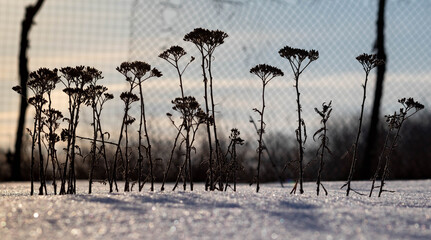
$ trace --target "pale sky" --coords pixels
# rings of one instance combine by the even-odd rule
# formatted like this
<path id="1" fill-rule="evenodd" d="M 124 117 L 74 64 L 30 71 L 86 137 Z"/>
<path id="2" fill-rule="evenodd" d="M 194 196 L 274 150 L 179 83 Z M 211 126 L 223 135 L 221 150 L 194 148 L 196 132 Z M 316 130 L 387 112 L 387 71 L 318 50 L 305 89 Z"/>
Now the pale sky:
<path id="1" fill-rule="evenodd" d="M 286 0 L 247 0 L 227 1 L 235 4 L 227 4 L 220 0 L 167 0 L 161 1 L 149 0 L 98 0 L 46 0 L 30 35 L 31 47 L 29 51 L 30 71 L 40 67 L 59 68 L 66 66 L 85 65 L 93 66 L 104 72 L 105 84 L 117 98 L 106 108 L 106 123 L 115 135 L 122 108 L 119 93 L 125 89 L 124 79 L 114 69 L 125 60 L 139 60 L 147 62 L 164 72 L 163 78 L 148 82 L 144 91 L 148 105 L 147 109 L 152 120 L 154 134 L 162 134 L 170 125 L 165 115 L 171 108 L 170 100 L 179 94 L 178 84 L 171 66 L 156 56 L 170 45 L 182 45 L 189 54 L 185 57 L 198 56 L 194 45 L 182 41 L 183 35 L 197 27 L 222 30 L 230 34 L 224 44 L 217 49 L 214 60 L 215 90 L 219 123 L 225 130 L 234 127 L 253 135 L 254 131 L 248 121 L 249 115 L 257 117 L 250 109 L 259 106 L 260 83 L 256 77 L 249 74 L 249 69 L 260 62 L 280 67 L 285 73 L 285 77 L 275 80 L 268 86 L 267 113 L 267 130 L 271 132 L 282 131 L 292 135 L 295 127 L 295 104 L 291 73 L 287 62 L 278 56 L 278 50 L 286 45 L 308 49 L 312 48 L 320 51 L 320 58 L 305 71 L 301 84 L 305 122 L 317 127 L 318 121 L 313 109 L 325 101 L 333 100 L 334 118 L 354 118 L 359 111 L 363 77 L 362 67 L 354 58 L 364 52 L 371 52 L 375 36 L 376 1 L 338 0 L 310 0 L 306 1 Z M 383 103 L 383 115 L 397 110 L 396 99 L 411 95 L 426 105 L 431 103 L 429 95 L 431 88 L 430 74 L 431 58 L 431 1 L 411 0 L 388 0 L 386 18 L 386 47 L 389 60 Z M 35 1 L 25 0 L 6 0 L 0 2 L 0 143 L 3 148 L 12 148 L 16 129 L 18 97 L 11 89 L 18 81 L 17 61 L 20 27 L 25 5 Z M 186 94 L 195 95 L 202 103 L 203 89 L 199 66 L 196 60 L 185 74 Z M 368 109 L 370 109 L 374 84 L 371 80 L 369 88 Z M 64 94 L 59 90 L 57 104 L 59 108 L 63 107 Z M 90 120 L 84 113 L 81 124 L 84 130 Z M 29 110 L 29 122 L 33 121 Z"/>

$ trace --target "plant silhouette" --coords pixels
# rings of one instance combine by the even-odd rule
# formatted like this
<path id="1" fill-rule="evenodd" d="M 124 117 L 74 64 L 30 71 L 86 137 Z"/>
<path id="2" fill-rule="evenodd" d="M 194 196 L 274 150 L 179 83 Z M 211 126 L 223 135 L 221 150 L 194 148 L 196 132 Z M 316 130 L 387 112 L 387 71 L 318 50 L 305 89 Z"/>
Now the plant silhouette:
<path id="1" fill-rule="evenodd" d="M 98 80 L 103 78 L 94 78 L 90 83 L 86 90 L 87 94 L 87 98 L 85 104 L 91 107 L 92 111 L 92 117 L 93 137 L 91 145 L 91 164 L 89 172 L 89 189 L 88 191 L 90 195 L 92 191 L 93 175 L 96 162 L 100 159 L 103 159 L 105 167 L 105 171 L 109 185 L 112 186 L 112 179 L 110 173 L 111 167 L 106 154 L 105 134 L 109 140 L 110 133 L 106 132 L 103 132 L 101 122 L 101 115 L 103 108 L 104 104 L 108 101 L 114 98 L 113 94 L 107 93 L 108 88 L 102 85 L 98 85 Z M 101 146 L 98 149 L 97 145 L 99 138 L 100 137 Z"/>
<path id="2" fill-rule="evenodd" d="M 120 147 L 124 128 L 125 136 L 125 160 L 123 160 L 125 184 L 124 191 L 130 191 L 129 183 L 130 167 L 130 162 L 128 148 L 128 126 L 132 124 L 136 119 L 128 114 L 131 103 L 140 100 L 140 109 L 139 138 L 138 151 L 139 155 L 138 166 L 138 176 L 139 190 L 141 191 L 145 182 L 141 182 L 142 176 L 142 169 L 143 157 L 142 148 L 145 148 L 145 154 L 149 161 L 150 169 L 151 191 L 154 191 L 154 184 L 153 165 L 151 149 L 151 141 L 148 133 L 143 92 L 142 84 L 147 80 L 154 77 L 161 77 L 162 73 L 157 69 L 152 67 L 147 63 L 139 61 L 132 62 L 123 62 L 117 69 L 126 79 L 129 84 L 129 91 L 121 93 L 120 97 L 125 104 L 122 125 L 116 153 L 115 162 L 121 154 Z M 139 97 L 132 92 L 137 86 L 139 89 Z M 144 146 L 142 142 L 142 135 L 144 135 L 148 146 Z M 115 175 L 115 168 L 114 173 Z"/>
<path id="3" fill-rule="evenodd" d="M 27 102 L 34 107 L 35 111 L 33 130 L 28 130 L 32 138 L 31 153 L 30 178 L 31 178 L 31 188 L 30 195 L 34 194 L 34 166 L 36 159 L 35 152 L 35 148 L 37 144 L 39 159 L 39 181 L 40 179 L 39 195 L 47 194 L 46 181 L 44 167 L 44 158 L 42 150 L 43 141 L 42 134 L 44 132 L 43 128 L 46 122 L 43 112 L 48 113 L 54 117 L 54 112 L 49 112 L 51 105 L 49 101 L 49 110 L 44 110 L 44 105 L 48 103 L 44 96 L 49 93 L 49 97 L 51 92 L 55 87 L 59 80 L 58 74 L 58 70 L 56 69 L 51 70 L 46 68 L 41 68 L 36 71 L 30 73 L 28 83 L 27 81 L 27 86 L 33 94 L 33 96 L 28 98 Z M 22 94 L 22 89 L 20 86 L 16 86 L 12 89 L 21 94 Z M 51 125 L 51 131 L 51 135 L 53 130 L 53 125 Z M 51 149 L 52 144 L 50 144 Z"/>
<path id="4" fill-rule="evenodd" d="M 372 179 L 372 184 L 369 196 L 370 198 L 375 188 L 375 182 L 379 176 L 382 162 L 384 156 L 385 163 L 380 183 L 378 197 L 380 197 L 383 192 L 388 191 L 384 189 L 385 181 L 389 175 L 389 171 L 391 160 L 391 156 L 397 145 L 398 141 L 400 137 L 400 132 L 403 125 L 405 121 L 421 110 L 424 109 L 424 105 L 416 101 L 412 98 L 402 98 L 397 101 L 402 105 L 399 112 L 396 112 L 392 115 L 387 115 L 385 116 L 388 127 L 389 128 L 387 134 L 381 154 L 379 155 L 379 159 L 376 171 Z M 392 138 L 390 146 L 388 140 L 390 136 L 393 131 L 396 131 Z"/>
<path id="5" fill-rule="evenodd" d="M 264 64 L 260 64 L 250 69 L 250 73 L 254 74 L 259 77 L 262 82 L 262 93 L 261 97 L 262 101 L 262 106 L 260 110 L 254 108 L 253 110 L 259 114 L 260 118 L 260 127 L 258 131 L 259 138 L 258 141 L 258 150 L 257 148 L 258 156 L 258 160 L 256 180 L 257 185 L 256 188 L 256 192 L 259 192 L 260 186 L 259 187 L 260 179 L 260 169 L 262 153 L 264 148 L 263 139 L 263 134 L 265 131 L 266 125 L 264 121 L 264 113 L 266 105 L 265 104 L 265 93 L 266 85 L 274 78 L 278 76 L 284 76 L 283 72 L 279 69 L 275 67 L 268 65 Z"/>
<path id="6" fill-rule="evenodd" d="M 190 185 L 190 190 L 193 191 L 193 183 L 192 166 L 191 151 L 195 149 L 193 145 L 195 141 L 196 133 L 200 125 L 204 123 L 207 119 L 208 115 L 201 109 L 199 104 L 193 96 L 187 96 L 183 98 L 177 98 L 172 101 L 173 107 L 171 108 L 181 114 L 182 122 L 181 126 L 183 126 L 185 133 L 182 133 L 179 126 L 176 126 L 171 114 L 168 114 L 168 116 L 171 120 L 172 124 L 178 129 L 181 134 L 183 138 L 182 142 L 185 142 L 186 148 L 185 158 L 183 163 L 179 170 L 176 182 L 174 186 L 173 190 L 175 190 L 178 184 L 181 176 L 183 180 L 183 189 L 186 190 L 187 178 L 189 179 Z"/>
<path id="7" fill-rule="evenodd" d="M 165 60 L 176 69 L 177 74 L 179 79 L 179 85 L 181 94 L 181 98 L 177 98 L 181 101 L 187 101 L 185 98 L 184 92 L 183 75 L 186 70 L 190 64 L 195 58 L 192 56 L 186 65 L 182 68 L 178 65 L 181 58 L 187 54 L 187 53 L 182 47 L 178 46 L 172 46 L 160 54 L 159 53 L 159 57 Z M 182 115 L 183 121 L 181 125 L 177 126 L 172 118 L 172 115 L 169 113 L 167 114 L 171 121 L 178 131 L 174 141 L 167 167 L 166 171 L 164 173 L 161 189 L 161 191 L 164 191 L 164 187 L 166 180 L 168 174 L 171 166 L 175 150 L 177 146 L 178 140 L 180 136 L 185 136 L 181 134 L 184 127 L 185 128 L 187 123 L 186 122 L 187 117 L 183 116 Z M 186 148 L 186 154 L 188 151 L 186 146 Z M 174 103 L 175 99 L 173 102 Z M 191 185 L 192 187 L 192 182 Z"/>
<path id="8" fill-rule="evenodd" d="M 328 147 L 328 144 L 329 140 L 327 136 L 327 122 L 329 119 L 330 115 L 332 111 L 332 101 L 331 101 L 327 104 L 324 102 L 322 105 L 322 110 L 315 108 L 315 112 L 321 117 L 321 121 L 320 122 L 323 126 L 313 134 L 313 140 L 315 140 L 315 136 L 318 135 L 318 139 L 320 139 L 321 143 L 317 151 L 317 155 L 319 155 L 319 166 L 316 185 L 317 183 L 317 188 L 316 190 L 318 196 L 320 191 L 320 186 L 322 187 L 325 193 L 325 195 L 329 195 L 326 189 L 322 183 L 321 184 L 322 173 L 324 165 L 324 157 L 325 151 L 331 154 L 333 154 L 332 153 Z"/>
<path id="9" fill-rule="evenodd" d="M 243 168 L 242 164 L 240 164 L 237 158 L 237 145 L 242 145 L 244 144 L 244 140 L 240 137 L 240 132 L 237 128 L 233 128 L 229 137 L 230 138 L 230 142 L 226 155 L 230 154 L 230 160 L 226 165 L 225 175 L 226 173 L 225 189 L 223 190 L 227 191 L 227 188 L 230 187 L 232 188 L 235 193 L 236 191 L 237 179 L 238 171 L 239 171 Z M 229 179 L 231 179 L 233 184 L 233 189 L 229 184 Z"/>
<path id="10" fill-rule="evenodd" d="M 213 90 L 213 83 L 212 64 L 214 51 L 219 46 L 224 43 L 224 39 L 228 37 L 228 35 L 222 31 L 218 30 L 210 30 L 201 28 L 196 28 L 184 36 L 184 41 L 192 42 L 198 49 L 201 55 L 201 64 L 204 86 L 204 90 L 205 110 L 207 115 L 209 116 L 206 123 L 209 148 L 209 183 L 206 184 L 206 189 L 215 190 L 215 180 L 218 180 L 218 187 L 220 191 L 223 190 L 222 168 L 222 165 L 219 139 L 217 135 L 217 130 L 215 118 L 215 106 Z M 217 171 L 217 179 L 214 178 L 213 155 L 213 146 L 210 126 L 214 127 L 213 130 L 215 145 L 215 156 Z M 210 92 L 208 96 L 208 88 Z M 209 96 L 211 100 L 207 100 Z M 211 104 L 211 108 L 210 110 L 209 104 Z M 208 85 L 208 79 L 209 81 L 209 88 Z"/>
<path id="11" fill-rule="evenodd" d="M 348 178 L 347 183 L 342 186 L 343 189 L 347 185 L 346 193 L 348 197 L 351 190 L 351 183 L 356 166 L 357 160 L 357 152 L 359 140 L 361 134 L 363 117 L 367 86 L 369 74 L 371 70 L 379 65 L 383 64 L 383 61 L 377 58 L 376 54 L 368 54 L 364 53 L 356 57 L 356 58 L 363 67 L 365 74 L 365 81 L 362 86 L 363 90 L 363 95 L 359 120 L 359 124 L 355 142 L 353 145 L 353 155 L 352 159 L 351 166 Z M 359 194 L 359 192 L 353 190 L 354 192 Z"/>
<path id="12" fill-rule="evenodd" d="M 81 151 L 76 142 L 77 135 L 76 134 L 79 121 L 79 117 L 81 106 L 86 101 L 87 97 L 86 87 L 95 79 L 102 79 L 101 72 L 92 67 L 86 66 L 79 66 L 75 67 L 66 67 L 59 69 L 63 77 L 61 81 L 65 87 L 62 91 L 68 95 L 68 102 L 69 118 L 64 119 L 68 122 L 68 128 L 62 130 L 62 140 L 67 141 L 66 156 L 66 160 L 64 168 L 62 186 L 61 184 L 60 194 L 76 194 L 76 182 L 75 161 L 77 155 L 81 155 Z M 70 171 L 67 179 L 67 191 L 65 188 L 65 184 L 67 173 L 67 169 Z"/>
<path id="13" fill-rule="evenodd" d="M 294 75 L 296 94 L 297 109 L 298 119 L 298 127 L 295 132 L 299 150 L 298 151 L 299 171 L 298 178 L 291 193 L 295 193 L 296 191 L 298 180 L 300 185 L 300 194 L 304 193 L 303 188 L 303 169 L 304 147 L 307 138 L 306 131 L 306 127 L 305 122 L 301 115 L 302 111 L 302 106 L 300 102 L 299 79 L 300 76 L 303 72 L 311 63 L 319 58 L 319 53 L 315 50 L 308 50 L 294 48 L 286 46 L 279 50 L 279 55 L 283 58 L 287 59 Z"/>

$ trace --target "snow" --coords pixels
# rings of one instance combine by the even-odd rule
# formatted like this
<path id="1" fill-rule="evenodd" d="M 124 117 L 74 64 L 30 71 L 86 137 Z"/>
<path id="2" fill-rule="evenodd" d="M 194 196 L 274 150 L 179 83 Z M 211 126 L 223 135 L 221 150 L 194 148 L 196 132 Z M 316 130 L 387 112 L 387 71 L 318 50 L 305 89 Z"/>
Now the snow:
<path id="1" fill-rule="evenodd" d="M 384 192 L 381 198 L 356 195 L 345 197 L 345 191 L 339 189 L 343 182 L 324 183 L 329 192 L 328 196 L 316 196 L 314 183 L 305 183 L 305 195 L 290 195 L 291 184 L 284 188 L 277 184 L 262 184 L 260 193 L 255 193 L 255 188 L 247 185 L 240 185 L 237 192 L 205 192 L 202 184 L 195 184 L 195 191 L 161 191 L 150 192 L 147 188 L 142 192 L 120 193 L 108 194 L 106 186 L 97 183 L 93 186 L 95 194 L 87 195 L 87 182 L 78 182 L 78 195 L 56 196 L 29 196 L 30 183 L 0 183 L 0 240 L 17 239 L 196 239 L 431 239 L 431 180 L 420 181 L 389 181 L 386 186 L 397 192 L 393 193 Z M 353 188 L 363 193 L 368 192 L 370 182 L 353 182 Z"/>

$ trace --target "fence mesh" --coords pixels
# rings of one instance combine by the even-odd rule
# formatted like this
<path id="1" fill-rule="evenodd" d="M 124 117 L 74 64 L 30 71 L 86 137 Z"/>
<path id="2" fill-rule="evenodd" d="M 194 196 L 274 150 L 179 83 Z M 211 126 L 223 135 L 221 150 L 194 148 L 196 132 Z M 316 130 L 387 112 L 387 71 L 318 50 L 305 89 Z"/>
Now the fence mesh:
<path id="1" fill-rule="evenodd" d="M 364 52 L 372 52 L 376 34 L 377 1 L 333 0 L 322 1 L 270 0 L 265 1 L 255 0 L 124 0 L 86 1 L 46 0 L 30 33 L 29 70 L 35 70 L 40 67 L 59 68 L 64 66 L 87 65 L 94 66 L 103 72 L 105 84 L 117 98 L 104 109 L 105 123 L 113 133 L 119 128 L 122 104 L 118 97 L 127 85 L 114 68 L 127 59 L 144 61 L 161 70 L 165 76 L 146 82 L 144 91 L 150 131 L 153 136 L 171 136 L 174 130 L 164 113 L 171 111 L 171 100 L 180 95 L 175 70 L 157 55 L 172 45 L 183 45 L 189 56 L 199 56 L 195 46 L 182 40 L 185 34 L 198 27 L 222 30 L 230 35 L 214 54 L 214 66 L 216 114 L 221 134 L 227 136 L 231 127 L 237 127 L 248 139 L 255 139 L 255 130 L 249 122 L 249 116 L 257 118 L 252 108 L 260 106 L 260 81 L 249 73 L 249 69 L 260 62 L 280 67 L 285 73 L 284 77 L 273 80 L 267 89 L 267 133 L 282 133 L 293 137 L 296 124 L 296 112 L 292 75 L 287 61 L 278 55 L 278 50 L 286 45 L 301 48 L 319 50 L 320 58 L 309 66 L 301 78 L 300 86 L 305 121 L 313 131 L 320 123 L 313 109 L 324 102 L 333 101 L 333 119 L 346 122 L 358 116 L 362 93 L 363 69 L 354 57 Z M 386 47 L 388 61 L 381 115 L 398 110 L 396 99 L 406 96 L 412 96 L 428 106 L 430 102 L 429 93 L 431 89 L 430 76 L 431 3 L 427 1 L 388 0 L 386 10 Z M 20 23 L 24 15 L 25 6 L 35 1 L 1 1 L 0 6 L 0 102 L 0 140 L 4 148 L 12 148 L 16 126 L 19 97 L 13 94 L 10 88 L 18 83 L 18 55 Z M 194 95 L 203 104 L 203 87 L 199 64 L 196 60 L 184 74 L 186 95 Z M 370 112 L 373 97 L 374 81 L 370 81 L 366 115 Z M 58 90 L 58 105 L 65 110 L 66 103 L 62 92 Z M 81 126 L 90 124 L 90 114 L 84 114 Z M 133 111 L 137 114 L 139 110 L 136 106 Z"/>

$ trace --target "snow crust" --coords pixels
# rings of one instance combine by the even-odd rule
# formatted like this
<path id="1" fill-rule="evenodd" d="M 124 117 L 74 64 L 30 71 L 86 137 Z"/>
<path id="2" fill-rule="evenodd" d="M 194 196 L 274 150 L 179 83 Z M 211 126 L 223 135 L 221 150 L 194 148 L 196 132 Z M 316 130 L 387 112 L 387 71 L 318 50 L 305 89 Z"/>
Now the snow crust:
<path id="1" fill-rule="evenodd" d="M 171 239 L 431 239 L 431 179 L 420 181 L 389 181 L 386 186 L 397 192 L 393 193 L 384 192 L 381 198 L 356 195 L 345 197 L 345 191 L 339 189 L 343 182 L 324 183 L 329 192 L 328 196 L 316 196 L 314 183 L 305 183 L 305 195 L 289 195 L 292 183 L 283 188 L 277 183 L 262 184 L 260 193 L 255 193 L 255 188 L 247 185 L 240 185 L 237 192 L 205 192 L 203 184 L 195 184 L 195 191 L 178 191 L 172 192 L 170 186 L 163 192 L 158 191 L 150 192 L 146 186 L 144 192 L 117 193 L 109 194 L 106 186 L 96 183 L 94 187 L 94 194 L 87 195 L 87 182 L 78 182 L 78 195 L 56 196 L 29 196 L 30 183 L 0 183 L 0 240 L 19 239 Z M 370 182 L 353 182 L 353 188 L 364 193 L 369 192 Z"/>

